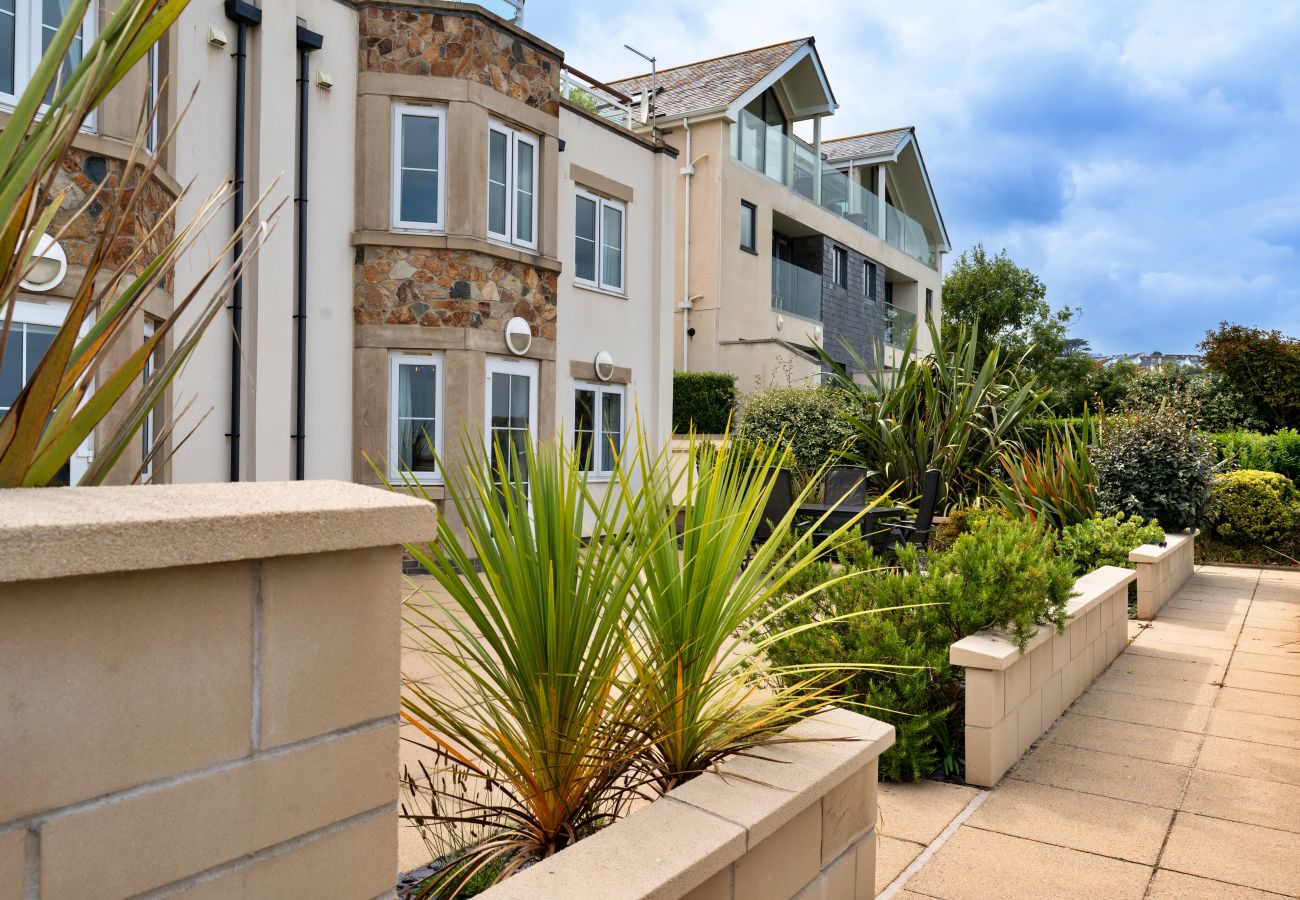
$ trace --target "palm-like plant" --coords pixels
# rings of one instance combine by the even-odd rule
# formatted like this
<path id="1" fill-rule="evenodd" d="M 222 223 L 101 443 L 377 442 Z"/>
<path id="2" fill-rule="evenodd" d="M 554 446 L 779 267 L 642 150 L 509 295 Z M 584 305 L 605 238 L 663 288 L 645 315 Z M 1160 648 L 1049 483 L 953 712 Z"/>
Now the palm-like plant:
<path id="1" fill-rule="evenodd" d="M 627 549 L 606 541 L 586 542 L 583 534 L 604 535 L 612 518 L 612 499 L 594 499 L 571 452 L 552 444 L 526 451 L 527 486 L 518 471 L 501 483 L 502 459 L 491 465 L 477 441 L 465 436 L 465 466 L 447 474 L 448 491 L 465 532 L 460 539 L 445 516 L 440 521 L 436 542 L 407 548 L 432 575 L 450 600 L 431 599 L 431 607 L 408 605 L 407 623 L 437 674 L 438 687 L 407 679 L 403 697 L 403 716 L 462 777 L 471 779 L 477 788 L 456 799 L 461 811 L 442 816 L 442 827 L 462 827 L 469 848 L 425 887 L 430 892 L 449 897 L 484 870 L 504 878 L 519 866 L 558 851 L 614 817 L 633 788 L 626 779 L 636 751 L 634 695 L 625 689 L 625 629 L 638 570 Z"/>
<path id="2" fill-rule="evenodd" d="M 1089 455 L 1089 448 L 1095 440 L 1094 421 L 1086 408 L 1078 425 L 1068 421 L 1054 423 L 1048 431 L 1041 448 L 1021 450 L 1017 448 L 1001 451 L 997 458 L 1002 477 L 989 476 L 989 481 L 1003 505 L 1033 520 L 1041 520 L 1057 530 L 1092 518 L 1097 512 L 1096 474 Z"/>
<path id="3" fill-rule="evenodd" d="M 706 770 L 722 758 L 771 742 L 786 726 L 826 705 L 835 682 L 817 665 L 777 670 L 763 662 L 766 647 L 814 624 L 781 631 L 770 628 L 771 619 L 834 581 L 816 580 L 808 591 L 789 596 L 789 585 L 845 541 L 863 514 L 859 513 L 819 539 L 825 520 L 796 528 L 796 508 L 808 498 L 810 486 L 771 524 L 768 538 L 755 542 L 785 449 L 725 443 L 717 452 L 698 453 L 693 438 L 689 458 L 698 461 L 677 474 L 686 481 L 680 491 L 663 454 L 650 454 L 647 436 L 640 434 L 633 462 L 616 474 L 622 506 L 618 523 L 630 544 L 640 549 L 629 651 L 635 671 L 641 725 L 649 739 L 638 766 L 661 792 Z M 681 522 L 680 549 L 673 523 Z"/>
<path id="4" fill-rule="evenodd" d="M 222 305 L 234 274 L 259 249 L 268 229 L 259 229 L 246 243 L 245 254 L 220 278 L 211 265 L 147 340 L 114 365 L 108 353 L 153 288 L 161 284 L 230 197 L 229 187 L 218 188 L 201 206 L 194 219 L 178 226 L 159 254 L 151 256 L 146 248 L 175 216 L 180 197 L 162 212 L 143 241 L 129 237 L 128 228 L 159 165 L 159 155 L 174 135 L 167 134 L 156 154 L 141 149 L 152 118 L 142 115 L 137 139 L 126 161 L 118 195 L 105 199 L 98 188 L 69 219 L 84 215 L 93 203 L 103 203 L 109 212 L 63 325 L 11 408 L 0 419 L 0 487 L 47 485 L 81 444 L 141 379 L 149 360 L 185 316 L 190 323 L 111 434 L 101 438 L 95 460 L 81 483 L 98 484 L 122 455 Z M 53 191 L 54 177 L 86 118 L 176 20 L 189 0 L 124 0 L 85 52 L 82 61 L 60 82 L 60 68 L 90 5 L 90 0 L 73 0 L 0 137 L 0 359 L 7 343 L 19 286 L 34 266 L 37 244 L 63 209 L 64 195 Z M 110 249 L 132 240 L 136 245 L 117 266 L 109 265 Z M 241 228 L 260 215 L 260 198 Z M 55 89 L 49 107 L 41 108 L 51 88 Z M 51 235 L 58 241 L 67 226 Z"/>
<path id="5" fill-rule="evenodd" d="M 934 467 L 942 472 L 940 504 L 949 505 L 985 491 L 983 473 L 992 469 L 1000 453 L 1016 446 L 1020 424 L 1041 410 L 1049 389 L 1037 387 L 1032 377 L 1017 374 L 1017 360 L 1004 360 L 1001 347 L 995 344 L 981 360 L 977 329 L 963 325 L 942 341 L 934 324 L 929 324 L 933 352 L 923 356 L 916 353 L 916 330 L 910 335 L 896 368 L 888 368 L 881 353 L 872 364 L 866 364 L 848 347 L 855 367 L 866 376 L 865 387 L 821 350 L 823 359 L 832 371 L 832 381 L 850 400 L 842 414 L 859 432 L 848 456 L 882 475 L 885 484 L 901 482 L 903 495 L 919 496 L 925 471 Z"/>

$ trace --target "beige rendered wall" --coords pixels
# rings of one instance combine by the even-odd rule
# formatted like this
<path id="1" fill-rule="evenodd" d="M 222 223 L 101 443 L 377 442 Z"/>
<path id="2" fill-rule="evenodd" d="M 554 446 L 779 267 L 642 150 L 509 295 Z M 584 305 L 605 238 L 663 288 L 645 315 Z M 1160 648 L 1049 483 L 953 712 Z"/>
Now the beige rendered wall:
<path id="1" fill-rule="evenodd" d="M 392 890 L 396 861 L 395 815 L 399 668 L 400 543 L 430 537 L 436 518 L 430 505 L 358 485 L 322 482 L 0 491 L 0 681 L 0 896 L 42 899 L 128 896 L 168 887 L 201 897 L 375 896 Z"/>
<path id="2" fill-rule="evenodd" d="M 263 24 L 249 30 L 246 192 L 249 203 L 277 180 L 267 210 L 286 200 L 275 230 L 244 281 L 242 477 L 250 481 L 291 478 L 293 451 L 295 233 L 294 216 L 297 128 L 296 108 L 298 60 L 295 36 L 297 22 L 325 36 L 323 48 L 310 55 L 310 73 L 326 72 L 334 79 L 334 89 L 310 88 L 307 411 L 306 469 L 308 478 L 351 477 L 351 281 L 357 40 L 356 11 L 333 0 L 281 0 L 262 4 Z M 171 33 L 175 50 L 174 97 L 183 102 L 198 88 L 177 138 L 173 169 L 180 183 L 195 182 L 191 194 L 182 204 L 181 219 L 191 216 L 203 198 L 233 170 L 234 60 L 235 24 L 225 17 L 223 0 L 193 0 Z M 220 313 L 176 382 L 177 402 L 197 401 L 183 422 L 198 428 L 174 460 L 173 479 L 182 482 L 227 480 L 231 333 L 228 313 Z M 228 210 L 216 216 L 203 241 L 177 268 L 177 293 L 188 289 L 231 232 L 234 217 Z M 220 49 L 206 43 L 209 24 L 225 30 L 231 45 Z"/>
<path id="3" fill-rule="evenodd" d="M 896 305 L 919 315 L 923 313 L 925 288 L 933 290 L 936 319 L 941 309 L 942 274 L 784 186 L 731 158 L 731 125 L 724 118 L 690 123 L 692 155 L 697 161 L 691 187 L 689 272 L 690 294 L 696 298 L 689 319 L 696 332 L 688 351 L 690 370 L 726 369 L 732 360 L 720 347 L 729 342 L 779 339 L 802 344 L 818 338 L 817 323 L 785 314 L 783 327 L 778 327 L 780 316 L 771 307 L 771 237 L 774 211 L 865 255 L 885 266 L 884 277 L 896 282 Z M 739 248 L 739 216 L 741 199 L 757 206 L 757 255 Z M 685 260 L 685 226 L 684 176 L 678 176 L 677 240 L 680 266 Z M 665 122 L 667 141 L 684 153 L 686 128 L 680 123 Z M 675 312 L 675 367 L 681 368 L 681 312 Z M 929 349 L 928 337 L 921 339 L 921 350 Z M 774 362 L 757 368 L 773 368 Z M 768 345 L 776 355 L 776 345 Z"/>
<path id="4" fill-rule="evenodd" d="M 557 333 L 556 416 L 566 442 L 571 444 L 575 382 L 594 382 L 594 359 L 601 350 L 610 352 L 616 367 L 615 382 L 625 383 L 625 418 L 630 432 L 637 413 L 650 438 L 661 443 L 671 432 L 671 310 L 675 283 L 672 253 L 673 201 L 672 186 L 677 163 L 671 154 L 653 151 L 641 140 L 617 132 L 566 106 L 560 110 L 560 134 L 566 145 L 561 157 L 558 217 L 558 251 L 564 267 L 559 276 L 560 327 Z M 625 291 L 613 293 L 576 285 L 573 276 L 575 260 L 575 192 L 578 188 L 625 201 Z"/>

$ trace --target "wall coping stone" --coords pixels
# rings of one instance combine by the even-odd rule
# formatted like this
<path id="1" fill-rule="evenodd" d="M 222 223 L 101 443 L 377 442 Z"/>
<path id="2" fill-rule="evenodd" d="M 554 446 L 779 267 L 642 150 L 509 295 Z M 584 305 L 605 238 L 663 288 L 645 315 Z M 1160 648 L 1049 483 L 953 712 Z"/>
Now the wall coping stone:
<path id="1" fill-rule="evenodd" d="M 1144 544 L 1130 551 L 1128 559 L 1132 562 L 1157 562 L 1176 553 L 1183 543 L 1194 540 L 1194 535 L 1176 534 L 1166 534 L 1165 541 L 1167 546 L 1163 547 L 1156 544 Z"/>
<path id="2" fill-rule="evenodd" d="M 318 481 L 142 486 L 0 489 L 0 583 L 387 546 L 433 539 L 438 516 L 433 504 L 391 491 L 338 481 Z"/>
<path id="3" fill-rule="evenodd" d="M 894 727 L 844 709 L 833 708 L 790 727 L 785 734 L 796 740 L 774 743 L 723 761 L 715 771 L 705 773 L 595 834 L 509 878 L 483 895 L 486 900 L 522 900 L 540 897 L 563 897 L 567 900 L 621 900 L 682 896 L 725 868 L 816 801 L 868 765 L 894 742 Z"/>
<path id="4" fill-rule="evenodd" d="M 1034 636 L 1029 639 L 1023 652 L 1018 647 L 1013 636 L 1003 631 L 992 629 L 968 636 L 950 645 L 950 664 L 966 667 L 1002 671 L 1047 641 L 1056 631 L 1051 625 L 1041 625 Z M 1138 574 L 1133 570 L 1110 565 L 1100 567 L 1076 579 L 1075 596 L 1067 602 L 1067 612 L 1070 617 L 1077 618 L 1087 613 L 1118 589 L 1136 580 Z"/>

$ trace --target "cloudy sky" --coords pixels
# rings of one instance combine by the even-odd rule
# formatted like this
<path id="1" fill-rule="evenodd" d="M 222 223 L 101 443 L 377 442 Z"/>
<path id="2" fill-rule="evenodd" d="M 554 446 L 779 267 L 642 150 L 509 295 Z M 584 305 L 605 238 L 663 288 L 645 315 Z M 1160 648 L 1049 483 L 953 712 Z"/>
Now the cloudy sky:
<path id="1" fill-rule="evenodd" d="M 657 0 L 653 2 L 528 0 L 526 26 L 565 51 L 568 62 L 596 77 L 611 79 L 644 71 L 645 65 L 621 46 L 626 42 L 658 57 L 663 67 L 812 34 L 841 107 L 823 131 L 827 137 L 915 124 L 955 252 L 977 243 L 1000 249 L 1044 278 L 1053 305 L 1082 307 L 1073 331 L 1100 352 L 1188 352 L 1221 318 L 1300 335 L 1300 3 L 1295 0 L 1110 2 L 1106 0 L 1048 0 L 1042 3 L 869 0 Z"/>

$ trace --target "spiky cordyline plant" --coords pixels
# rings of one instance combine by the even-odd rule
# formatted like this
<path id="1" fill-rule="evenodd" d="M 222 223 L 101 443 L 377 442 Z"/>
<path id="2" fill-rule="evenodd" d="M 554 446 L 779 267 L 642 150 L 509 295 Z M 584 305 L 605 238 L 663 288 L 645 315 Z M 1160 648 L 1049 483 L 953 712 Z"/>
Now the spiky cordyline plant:
<path id="1" fill-rule="evenodd" d="M 1038 413 L 1049 390 L 1037 387 L 1032 377 L 1017 374 L 1017 360 L 1005 360 L 997 344 L 980 360 L 976 328 L 963 325 L 942 340 L 934 323 L 928 325 L 934 351 L 923 356 L 916 352 L 916 329 L 910 334 L 896 368 L 887 368 L 882 352 L 869 365 L 847 346 L 855 368 L 865 376 L 866 386 L 862 385 L 818 347 L 832 374 L 832 381 L 851 400 L 842 413 L 859 433 L 848 456 L 868 468 L 882 473 L 885 483 L 902 482 L 901 495 L 919 496 L 925 471 L 932 468 L 942 471 L 940 509 L 987 492 L 982 473 L 991 470 L 1000 453 L 1016 445 L 1021 421 Z"/>
<path id="2" fill-rule="evenodd" d="M 152 289 L 160 284 L 232 195 L 229 187 L 218 188 L 201 206 L 191 221 L 177 225 L 174 235 L 154 257 L 145 248 L 177 213 L 179 196 L 162 212 L 142 240 L 129 235 L 128 227 L 175 132 L 166 135 L 153 155 L 143 152 L 144 137 L 153 118 L 142 116 L 135 142 L 125 162 L 117 195 L 104 202 L 98 187 L 69 221 L 86 214 L 91 204 L 102 201 L 108 213 L 64 322 L 46 353 L 9 410 L 0 419 L 0 487 L 47 485 L 111 410 L 141 380 L 148 361 L 186 315 L 190 324 L 111 433 L 102 438 L 82 484 L 99 484 L 128 447 L 222 305 L 236 272 L 260 249 L 270 226 L 255 229 L 226 276 L 215 276 L 215 261 L 147 339 L 114 365 L 109 352 Z M 60 67 L 87 13 L 91 0 L 73 0 L 0 136 L 0 359 L 6 345 L 20 283 L 32 269 L 36 245 L 62 208 L 64 195 L 53 191 L 54 178 L 86 118 L 174 23 L 189 0 L 124 0 L 66 78 L 59 82 Z M 109 265 L 110 250 L 125 240 L 135 244 L 116 268 Z M 250 210 L 241 231 L 260 216 L 265 193 Z M 57 84 L 51 104 L 42 109 L 46 95 Z M 170 435 L 174 421 L 163 427 L 160 440 Z M 233 247 L 232 237 L 216 260 Z M 51 235 L 60 240 L 68 225 Z M 149 458 L 159 453 L 156 441 Z"/>
<path id="3" fill-rule="evenodd" d="M 525 450 L 526 487 L 516 473 L 500 482 L 495 473 L 509 470 L 498 453 L 491 464 L 476 438 L 467 435 L 463 440 L 465 465 L 446 473 L 447 491 L 465 533 L 459 539 L 447 516 L 440 519 L 436 541 L 407 549 L 432 575 L 449 599 L 428 596 L 425 606 L 408 603 L 406 622 L 436 674 L 437 685 L 405 679 L 402 715 L 453 763 L 452 771 L 479 784 L 457 811 L 443 812 L 442 827 L 480 832 L 462 855 L 429 883 L 428 892 L 449 897 L 485 870 L 505 878 L 522 864 L 550 855 L 614 818 L 637 787 L 627 779 L 638 748 L 634 694 L 626 690 L 625 626 L 638 570 L 629 550 L 604 540 L 585 541 L 584 534 L 608 534 L 613 493 L 600 500 L 587 490 L 583 473 L 569 450 L 550 444 Z"/>
<path id="4" fill-rule="evenodd" d="M 618 468 L 615 478 L 621 500 L 620 527 L 640 553 L 629 650 L 635 673 L 641 725 L 649 740 L 637 766 L 662 792 L 710 768 L 722 758 L 772 743 L 783 728 L 827 705 L 835 678 L 828 685 L 826 667 L 813 664 L 777 670 L 764 663 L 764 650 L 776 642 L 823 623 L 812 623 L 777 632 L 768 627 L 773 617 L 838 580 L 834 576 L 790 597 L 789 584 L 847 540 L 866 511 L 853 515 L 835 529 L 826 528 L 825 517 L 796 527 L 797 508 L 821 479 L 819 472 L 771 526 L 768 538 L 754 541 L 786 451 L 780 446 L 736 449 L 726 441 L 717 452 L 697 453 L 693 435 L 688 458 L 697 462 L 672 476 L 666 453 L 651 454 L 646 436 L 640 433 L 630 466 Z M 680 550 L 673 524 L 681 521 Z"/>
<path id="5" fill-rule="evenodd" d="M 1032 520 L 1041 520 L 1056 530 L 1092 518 L 1097 513 L 1096 474 L 1088 453 L 1096 435 L 1093 419 L 1085 406 L 1082 420 L 1077 427 L 1069 421 L 1052 424 L 1040 449 L 1007 449 L 997 455 L 1001 472 L 988 475 L 989 481 L 1004 506 Z"/>

